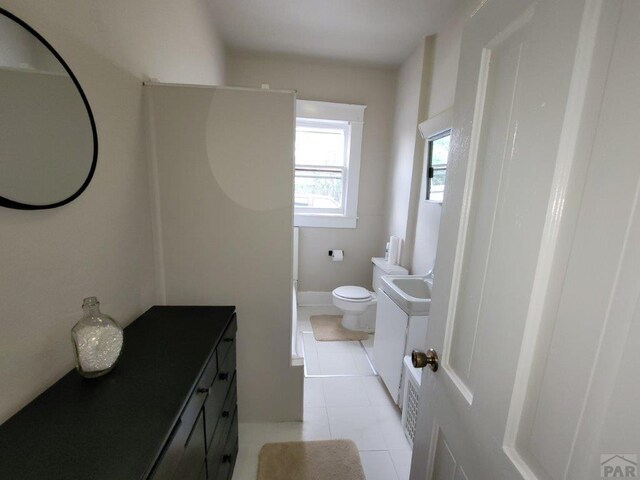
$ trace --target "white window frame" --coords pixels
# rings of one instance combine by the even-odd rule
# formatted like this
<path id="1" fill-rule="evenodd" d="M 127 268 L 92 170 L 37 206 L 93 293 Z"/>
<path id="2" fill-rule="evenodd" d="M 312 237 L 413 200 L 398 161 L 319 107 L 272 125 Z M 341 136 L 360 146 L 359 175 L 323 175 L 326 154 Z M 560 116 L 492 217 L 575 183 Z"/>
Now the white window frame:
<path id="1" fill-rule="evenodd" d="M 343 179 L 348 179 L 349 151 L 351 128 L 348 122 L 343 121 L 297 118 L 296 123 L 296 129 L 299 127 L 316 128 L 320 129 L 325 128 L 329 128 L 342 131 L 344 136 L 344 145 L 343 158 L 346 159 L 346 165 L 340 166 L 314 165 L 309 164 L 299 165 L 295 164 L 295 170 L 323 171 L 340 173 Z M 305 215 L 316 215 L 320 214 L 341 215 L 345 215 L 347 184 L 343 181 L 341 194 L 342 202 L 342 206 L 334 208 L 307 207 L 298 205 L 294 208 L 298 214 Z"/>
<path id="2" fill-rule="evenodd" d="M 347 127 L 347 141 L 346 164 L 342 170 L 345 180 L 343 184 L 343 209 L 328 209 L 324 211 L 317 209 L 305 209 L 305 207 L 294 207 L 294 226 L 303 227 L 342 228 L 357 228 L 357 208 L 364 119 L 364 112 L 367 106 L 303 100 L 296 100 L 296 117 L 297 123 L 319 124 L 323 121 L 330 122 L 333 127 L 341 121 Z"/>
<path id="3" fill-rule="evenodd" d="M 424 157 L 423 155 L 424 171 L 422 177 L 422 190 L 421 197 L 426 202 L 442 205 L 443 202 L 432 200 L 426 198 L 426 193 L 428 189 L 428 170 L 430 162 L 429 155 L 429 141 L 434 137 L 448 130 L 452 136 L 452 130 L 453 108 L 451 107 L 424 121 L 418 125 L 419 132 L 425 142 Z M 445 189 L 446 187 L 446 178 L 445 180 Z M 447 168 L 449 164 L 447 161 Z"/>

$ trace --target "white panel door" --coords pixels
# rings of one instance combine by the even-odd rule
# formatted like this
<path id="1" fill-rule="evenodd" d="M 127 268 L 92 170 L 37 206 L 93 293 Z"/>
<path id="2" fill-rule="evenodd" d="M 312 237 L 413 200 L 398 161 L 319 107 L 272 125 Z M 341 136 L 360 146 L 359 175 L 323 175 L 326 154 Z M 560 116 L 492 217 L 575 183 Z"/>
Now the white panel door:
<path id="1" fill-rule="evenodd" d="M 640 388 L 637 380 L 640 361 L 640 213 L 636 207 L 640 193 L 640 3 L 635 0 L 487 0 L 467 22 L 462 43 L 447 188 L 444 203 L 427 344 L 441 354 L 439 371 L 423 371 L 419 421 L 414 446 L 411 480 L 595 479 L 621 465 L 629 470 L 640 455 Z"/>

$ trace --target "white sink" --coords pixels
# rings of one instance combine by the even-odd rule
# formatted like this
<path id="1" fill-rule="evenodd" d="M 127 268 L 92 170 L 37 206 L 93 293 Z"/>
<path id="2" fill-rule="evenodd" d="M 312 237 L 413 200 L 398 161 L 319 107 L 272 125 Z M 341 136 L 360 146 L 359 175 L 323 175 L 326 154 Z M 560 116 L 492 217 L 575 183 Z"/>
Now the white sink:
<path id="1" fill-rule="evenodd" d="M 427 276 L 409 275 L 389 275 L 382 277 L 382 289 L 400 308 L 410 315 L 428 315 L 430 310 L 431 294 L 433 284 L 433 280 Z"/>

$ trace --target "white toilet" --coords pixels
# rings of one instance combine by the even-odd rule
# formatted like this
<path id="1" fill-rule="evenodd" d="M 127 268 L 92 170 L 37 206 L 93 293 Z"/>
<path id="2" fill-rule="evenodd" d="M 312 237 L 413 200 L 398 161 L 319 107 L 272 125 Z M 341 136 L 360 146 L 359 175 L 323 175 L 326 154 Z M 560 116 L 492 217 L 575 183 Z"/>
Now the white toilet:
<path id="1" fill-rule="evenodd" d="M 333 290 L 332 295 L 332 299 L 334 306 L 341 310 L 343 314 L 342 324 L 346 329 L 365 331 L 372 334 L 375 330 L 375 318 L 377 298 L 376 293 L 381 283 L 381 277 L 384 275 L 404 275 L 408 274 L 408 270 L 398 265 L 391 265 L 383 258 L 372 257 L 373 268 L 372 285 L 375 292 L 371 292 L 365 288 L 358 286 L 342 286 Z"/>

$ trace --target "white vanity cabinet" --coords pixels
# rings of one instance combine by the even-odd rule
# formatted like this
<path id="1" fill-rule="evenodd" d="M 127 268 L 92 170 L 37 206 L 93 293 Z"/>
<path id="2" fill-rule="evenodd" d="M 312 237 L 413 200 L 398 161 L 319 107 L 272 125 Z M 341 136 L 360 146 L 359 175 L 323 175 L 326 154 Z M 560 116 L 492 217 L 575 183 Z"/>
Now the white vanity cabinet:
<path id="1" fill-rule="evenodd" d="M 376 316 L 376 328 L 373 352 L 373 362 L 376 369 L 383 380 L 393 400 L 400 406 L 401 379 L 404 355 L 410 355 L 413 349 L 425 350 L 425 345 L 428 316 L 410 316 L 393 301 L 382 289 L 378 289 L 378 298 Z"/>

